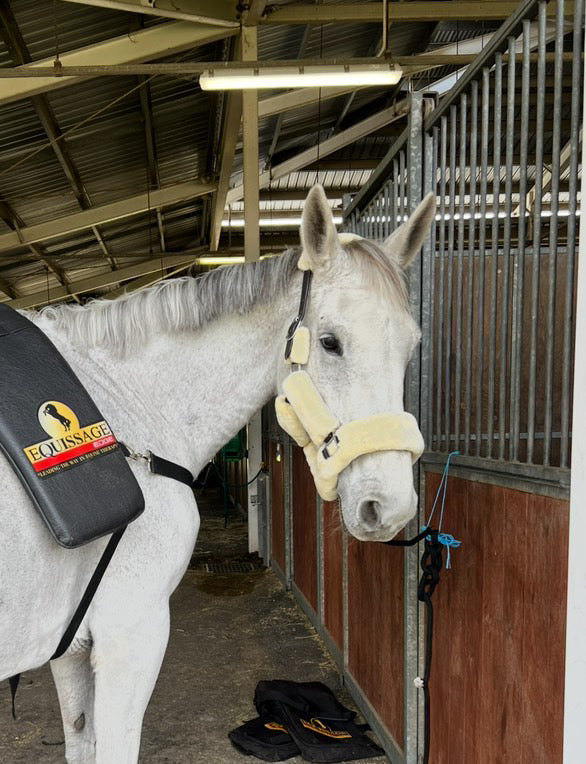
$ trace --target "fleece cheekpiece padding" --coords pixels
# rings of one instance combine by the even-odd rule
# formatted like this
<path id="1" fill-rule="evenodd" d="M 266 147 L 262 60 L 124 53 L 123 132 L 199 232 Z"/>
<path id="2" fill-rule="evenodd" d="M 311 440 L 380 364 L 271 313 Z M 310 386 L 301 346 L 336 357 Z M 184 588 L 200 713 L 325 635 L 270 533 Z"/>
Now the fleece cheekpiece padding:
<path id="1" fill-rule="evenodd" d="M 283 382 L 283 392 L 313 443 L 317 446 L 321 445 L 327 436 L 338 428 L 340 424 L 339 420 L 332 414 L 306 371 L 301 370 L 289 374 Z"/>

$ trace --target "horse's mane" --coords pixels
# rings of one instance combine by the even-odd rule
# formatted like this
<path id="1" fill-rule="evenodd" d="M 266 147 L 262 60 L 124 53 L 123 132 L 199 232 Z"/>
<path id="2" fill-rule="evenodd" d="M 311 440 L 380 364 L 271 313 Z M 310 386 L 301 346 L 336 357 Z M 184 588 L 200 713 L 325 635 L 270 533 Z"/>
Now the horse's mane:
<path id="1" fill-rule="evenodd" d="M 151 287 L 111 300 L 92 300 L 83 306 L 75 305 L 50 306 L 41 310 L 41 317 L 67 333 L 72 343 L 80 345 L 102 345 L 114 348 L 123 353 L 131 346 L 144 340 L 153 330 L 172 331 L 194 330 L 226 313 L 246 314 L 258 304 L 268 303 L 285 294 L 296 272 L 300 249 L 295 247 L 281 255 L 250 264 L 219 268 L 197 277 L 188 276 L 161 282 Z M 373 288 L 384 292 L 407 310 L 409 305 L 400 267 L 375 244 L 366 240 L 356 240 L 344 244 L 342 248 L 353 262 L 358 264 L 362 274 Z"/>

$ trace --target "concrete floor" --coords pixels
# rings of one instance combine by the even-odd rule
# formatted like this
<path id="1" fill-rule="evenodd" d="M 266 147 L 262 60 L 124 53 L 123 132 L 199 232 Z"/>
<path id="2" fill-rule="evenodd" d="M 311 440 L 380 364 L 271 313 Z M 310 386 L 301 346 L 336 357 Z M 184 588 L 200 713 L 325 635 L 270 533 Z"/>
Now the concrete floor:
<path id="1" fill-rule="evenodd" d="M 256 715 L 252 700 L 256 683 L 262 679 L 289 679 L 299 681 L 323 681 L 331 687 L 342 702 L 353 707 L 351 699 L 340 686 L 338 672 L 324 646 L 305 616 L 271 571 L 258 569 L 245 573 L 216 574 L 202 570 L 204 562 L 246 561 L 246 522 L 233 512 L 228 528 L 224 531 L 218 495 L 212 492 L 199 501 L 202 512 L 202 529 L 193 563 L 173 597 L 170 642 L 160 676 L 145 717 L 140 760 L 141 764 L 241 764 L 257 760 L 240 754 L 229 743 L 227 732 Z M 11 719 L 8 686 L 4 683 L 4 700 L 0 705 L 0 764 L 63 764 L 64 747 L 57 699 L 48 667 L 23 675 L 17 699 L 17 721 Z M 386 757 L 370 759 L 373 764 L 387 762 Z M 297 757 L 289 760 L 294 764 L 303 760 Z"/>

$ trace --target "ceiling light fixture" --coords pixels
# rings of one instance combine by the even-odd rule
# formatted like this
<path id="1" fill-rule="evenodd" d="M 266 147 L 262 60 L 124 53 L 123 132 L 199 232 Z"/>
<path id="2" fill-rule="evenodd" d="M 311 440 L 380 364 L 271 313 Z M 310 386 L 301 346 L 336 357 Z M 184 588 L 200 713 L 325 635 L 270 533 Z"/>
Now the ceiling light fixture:
<path id="1" fill-rule="evenodd" d="M 391 63 L 361 64 L 309 65 L 297 66 L 259 66 L 209 69 L 200 75 L 199 83 L 202 90 L 228 90 L 280 88 L 359 86 L 379 85 L 380 86 L 397 84 L 402 77 L 402 70 Z"/>

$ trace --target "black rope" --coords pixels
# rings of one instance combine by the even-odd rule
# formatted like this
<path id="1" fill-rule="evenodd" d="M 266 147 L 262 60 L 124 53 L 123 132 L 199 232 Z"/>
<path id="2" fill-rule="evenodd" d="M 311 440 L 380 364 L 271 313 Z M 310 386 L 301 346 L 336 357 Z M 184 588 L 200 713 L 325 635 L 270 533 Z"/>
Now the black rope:
<path id="1" fill-rule="evenodd" d="M 430 694 L 429 683 L 431 674 L 432 658 L 433 626 L 433 616 L 432 595 L 440 579 L 439 575 L 443 565 L 443 546 L 438 539 L 438 530 L 430 530 L 425 539 L 425 545 L 420 565 L 423 572 L 418 587 L 418 600 L 424 603 L 426 610 L 426 627 L 425 660 L 423 681 L 424 703 L 424 739 L 423 764 L 428 764 L 431 734 L 430 705 Z"/>
<path id="2" fill-rule="evenodd" d="M 425 527 L 418 535 L 410 539 L 404 540 L 392 540 L 381 543 L 383 543 L 390 546 L 407 547 L 413 546 L 426 538 L 425 537 L 431 533 L 428 527 Z"/>
<path id="3" fill-rule="evenodd" d="M 430 700 L 429 680 L 431 675 L 433 628 L 433 616 L 432 595 L 440 579 L 439 575 L 443 565 L 443 546 L 439 540 L 439 531 L 425 527 L 417 536 L 406 540 L 392 540 L 383 543 L 390 546 L 405 547 L 413 546 L 424 539 L 424 550 L 421 558 L 420 565 L 423 572 L 418 585 L 418 600 L 425 604 L 426 614 L 425 660 L 423 681 L 424 703 L 424 747 L 422 764 L 428 764 L 431 737 Z"/>
<path id="4" fill-rule="evenodd" d="M 231 484 L 225 481 L 219 469 L 215 463 L 211 462 L 222 484 L 227 487 L 232 488 L 243 488 L 248 486 L 252 484 L 260 475 L 264 469 L 264 465 L 260 467 L 256 474 L 248 482 L 241 484 Z"/>

